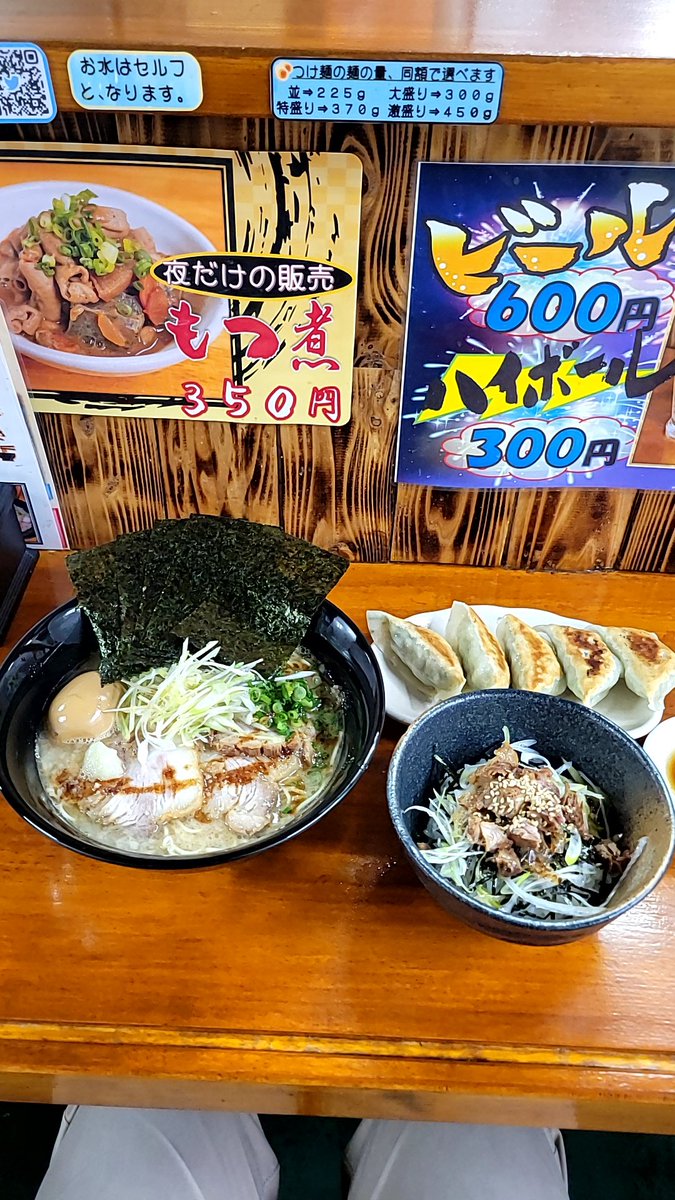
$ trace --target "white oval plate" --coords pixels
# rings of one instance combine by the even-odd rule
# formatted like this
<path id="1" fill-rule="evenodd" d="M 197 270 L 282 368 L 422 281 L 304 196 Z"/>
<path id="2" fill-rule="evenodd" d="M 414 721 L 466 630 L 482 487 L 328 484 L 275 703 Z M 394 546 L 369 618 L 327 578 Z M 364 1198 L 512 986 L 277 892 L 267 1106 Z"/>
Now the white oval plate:
<path id="1" fill-rule="evenodd" d="M 622 679 L 594 709 L 613 721 L 636 739 L 645 736 L 661 722 L 665 705 L 654 710 L 649 707 L 647 701 L 633 694 Z M 389 716 L 407 725 L 433 706 L 411 692 L 386 663 L 380 649 L 372 646 L 382 673 L 385 690 L 386 711 Z M 507 613 L 512 613 L 531 626 L 546 624 L 565 624 L 578 628 L 588 628 L 590 623 L 543 610 L 489 605 L 473 605 L 474 609 L 482 619 L 491 632 L 495 633 L 498 621 Z M 412 615 L 408 620 L 444 635 L 450 608 Z M 579 702 L 570 691 L 565 691 L 564 698 Z"/>
<path id="2" fill-rule="evenodd" d="M 672 797 L 675 802 L 675 790 L 668 777 L 668 766 L 675 750 L 675 716 L 663 722 L 649 734 L 644 744 L 644 749 L 657 767 L 670 791 Z"/>

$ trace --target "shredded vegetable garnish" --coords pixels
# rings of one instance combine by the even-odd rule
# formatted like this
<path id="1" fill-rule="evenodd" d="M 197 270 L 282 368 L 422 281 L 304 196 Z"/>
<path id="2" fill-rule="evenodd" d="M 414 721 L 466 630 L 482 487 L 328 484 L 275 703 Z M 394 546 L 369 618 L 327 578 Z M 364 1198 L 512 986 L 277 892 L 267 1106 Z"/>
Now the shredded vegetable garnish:
<path id="1" fill-rule="evenodd" d="M 125 683 L 125 690 L 117 710 L 119 727 L 123 737 L 157 746 L 188 746 L 205 741 L 211 733 L 237 732 L 245 725 L 255 725 L 256 703 L 252 696 L 251 685 L 261 681 L 254 669 L 255 665 L 224 665 L 217 661 L 221 649 L 214 641 L 195 653 L 190 652 L 186 640 L 179 660 L 169 667 L 151 669 Z"/>
<path id="2" fill-rule="evenodd" d="M 308 679 L 296 675 L 292 677 L 281 676 L 251 684 L 251 696 L 256 707 L 255 716 L 258 721 L 286 737 L 290 736 L 294 730 L 307 721 L 310 715 L 318 709 L 320 702 L 318 695 L 309 685 Z"/>
<path id="3" fill-rule="evenodd" d="M 127 263 L 132 267 L 138 281 L 147 275 L 152 265 L 152 257 L 144 247 L 132 238 L 126 237 L 120 241 L 109 235 L 93 215 L 92 203 L 96 198 L 96 193 L 87 188 L 76 194 L 54 198 L 51 209 L 41 213 L 38 218 L 30 217 L 27 224 L 27 232 L 22 241 L 23 249 L 29 249 L 39 244 L 43 233 L 53 233 L 60 239 L 59 254 L 79 263 L 99 277 L 112 273 L 116 266 Z M 47 275 L 54 275 L 56 267 L 55 255 L 43 254 L 36 266 Z"/>
<path id="4" fill-rule="evenodd" d="M 411 806 L 428 819 L 418 834 L 418 845 L 426 860 L 454 884 L 491 909 L 546 920 L 556 920 L 589 915 L 605 905 L 619 877 L 641 852 L 644 842 L 639 843 L 633 855 L 621 847 L 622 835 L 608 825 L 608 798 L 568 761 L 556 769 L 536 750 L 533 740 L 510 744 L 507 729 L 504 742 L 491 757 L 455 772 L 437 755 L 434 772 L 438 782 L 427 805 Z"/>

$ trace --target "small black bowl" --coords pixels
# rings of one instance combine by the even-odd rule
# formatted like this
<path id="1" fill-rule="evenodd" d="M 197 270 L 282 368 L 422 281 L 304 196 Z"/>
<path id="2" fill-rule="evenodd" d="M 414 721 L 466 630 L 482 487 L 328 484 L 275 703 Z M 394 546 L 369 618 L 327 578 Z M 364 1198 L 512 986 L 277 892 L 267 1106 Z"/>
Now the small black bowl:
<path id="1" fill-rule="evenodd" d="M 415 872 L 429 892 L 445 909 L 483 932 L 511 941 L 541 946 L 570 941 L 590 933 L 629 910 L 653 890 L 669 866 L 675 847 L 675 810 L 661 776 L 637 742 L 604 716 L 571 701 L 517 690 L 494 690 L 462 694 L 427 711 L 403 735 L 392 756 L 387 783 L 388 803 L 392 821 Z M 646 836 L 649 843 L 617 888 L 607 907 L 587 917 L 545 921 L 490 909 L 440 875 L 425 859 L 417 845 L 427 821 L 423 814 L 409 811 L 411 805 L 424 804 L 429 800 L 431 771 L 436 753 L 453 768 L 477 762 L 502 742 L 505 725 L 513 742 L 533 737 L 538 750 L 551 761 L 570 761 L 601 788 L 611 800 L 629 849 Z"/>
<path id="2" fill-rule="evenodd" d="M 72 850 L 111 863 L 144 868 L 185 869 L 212 866 L 254 855 L 287 841 L 316 823 L 345 798 L 366 770 L 375 751 L 384 721 L 384 691 L 379 668 L 367 641 L 355 624 L 331 602 L 325 600 L 314 617 L 304 644 L 343 692 L 345 729 L 341 756 L 334 776 L 321 800 L 296 821 L 243 846 L 196 856 L 170 857 L 125 851 L 95 842 L 63 821 L 51 806 L 37 772 L 35 744 L 53 696 L 71 679 L 86 670 L 98 669 L 99 651 L 90 623 L 73 600 L 42 619 L 14 648 L 0 670 L 0 790 L 15 810 L 39 831 Z"/>

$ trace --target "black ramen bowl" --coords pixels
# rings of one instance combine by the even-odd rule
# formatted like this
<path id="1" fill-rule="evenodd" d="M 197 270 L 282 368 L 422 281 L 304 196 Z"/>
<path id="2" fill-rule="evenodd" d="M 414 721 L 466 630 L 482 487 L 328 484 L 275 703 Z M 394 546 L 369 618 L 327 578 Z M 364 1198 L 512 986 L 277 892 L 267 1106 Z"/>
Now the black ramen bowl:
<path id="1" fill-rule="evenodd" d="M 396 747 L 390 766 L 387 787 L 389 807 L 394 826 L 412 866 L 422 883 L 443 908 L 481 931 L 510 941 L 543 946 L 570 941 L 595 931 L 626 912 L 652 891 L 670 865 L 675 847 L 675 813 L 666 786 L 649 758 L 634 740 L 606 717 L 568 700 L 515 690 L 493 690 L 464 694 L 444 702 L 426 712 L 407 730 Z M 431 776 L 435 754 L 455 768 L 478 762 L 502 742 L 505 725 L 513 741 L 534 738 L 537 749 L 555 765 L 569 760 L 608 795 L 627 846 L 632 849 L 643 836 L 648 839 L 646 847 L 619 883 L 608 905 L 589 916 L 544 920 L 492 910 L 439 874 L 417 847 L 428 821 L 424 814 L 410 810 L 410 806 L 427 803 L 432 789 Z"/>
<path id="2" fill-rule="evenodd" d="M 43 725 L 52 699 L 68 681 L 85 670 L 97 669 L 99 660 L 98 646 L 89 621 L 73 600 L 45 617 L 17 644 L 0 670 L 0 790 L 15 810 L 37 829 L 67 848 L 110 863 L 146 868 L 182 869 L 212 866 L 250 856 L 285 842 L 312 826 L 343 800 L 366 770 L 377 746 L 384 719 L 384 693 L 379 667 L 366 640 L 354 623 L 329 601 L 324 601 L 314 618 L 303 646 L 323 665 L 332 682 L 338 685 L 344 696 L 344 738 L 335 773 L 316 805 L 282 828 L 240 846 L 205 854 L 175 857 L 137 853 L 97 843 L 65 822 L 52 808 L 38 775 L 35 751 L 36 737 Z"/>

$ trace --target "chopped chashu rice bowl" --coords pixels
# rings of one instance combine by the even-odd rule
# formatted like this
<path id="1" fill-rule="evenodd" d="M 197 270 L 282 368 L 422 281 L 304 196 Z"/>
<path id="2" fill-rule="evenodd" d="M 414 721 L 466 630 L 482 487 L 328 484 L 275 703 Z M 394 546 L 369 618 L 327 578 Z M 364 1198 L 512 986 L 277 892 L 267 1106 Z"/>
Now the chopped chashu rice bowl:
<path id="1" fill-rule="evenodd" d="M 56 696 L 37 746 L 38 767 L 45 790 L 62 818 L 91 839 L 126 851 L 168 855 L 212 853 L 254 840 L 293 820 L 323 794 L 339 757 L 342 734 L 341 695 L 310 658 L 296 654 L 274 679 L 263 679 L 252 666 L 224 665 L 218 661 L 219 647 L 214 643 L 193 654 L 186 643 L 179 661 L 169 668 L 154 668 L 121 684 L 103 687 L 96 671 L 79 676 Z"/>
<path id="2" fill-rule="evenodd" d="M 427 861 L 444 877 L 487 907 L 507 913 L 548 921 L 587 916 L 605 907 L 618 881 L 643 849 L 646 839 L 640 841 L 632 854 L 623 844 L 608 797 L 568 761 L 556 769 L 537 750 L 532 740 L 510 744 L 508 730 L 504 730 L 505 740 L 489 758 L 455 772 L 437 756 L 435 774 L 437 782 L 427 806 L 413 806 L 428 818 L 417 844 Z"/>

